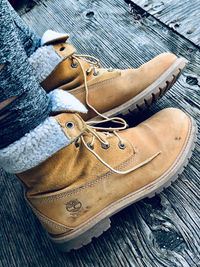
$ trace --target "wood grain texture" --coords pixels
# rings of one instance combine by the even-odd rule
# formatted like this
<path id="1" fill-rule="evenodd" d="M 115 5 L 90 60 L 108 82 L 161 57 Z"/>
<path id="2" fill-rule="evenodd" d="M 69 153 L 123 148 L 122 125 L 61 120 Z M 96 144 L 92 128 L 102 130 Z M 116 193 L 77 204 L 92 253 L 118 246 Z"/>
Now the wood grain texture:
<path id="1" fill-rule="evenodd" d="M 1 244 L 0 257 L 2 266 L 35 266 L 39 267 L 60 266 L 108 266 L 172 267 L 186 267 L 197 266 L 200 262 L 200 194 L 199 184 L 200 178 L 199 168 L 200 156 L 200 141 L 198 136 L 198 142 L 189 164 L 176 182 L 170 187 L 154 198 L 141 201 L 125 209 L 111 218 L 112 228 L 90 244 L 77 251 L 73 251 L 67 254 L 58 252 L 49 241 L 40 224 L 24 201 L 21 185 L 14 177 L 1 171 L 0 189 L 1 199 Z M 171 106 L 181 108 L 195 118 L 200 127 L 200 113 L 199 109 L 200 101 L 200 50 L 190 42 L 153 18 L 140 13 L 131 14 L 128 6 L 123 0 L 67 0 L 48 0 L 35 7 L 29 12 L 23 15 L 23 19 L 40 35 L 47 29 L 70 32 L 70 40 L 76 47 L 79 53 L 90 54 L 100 58 L 103 65 L 121 68 L 136 67 L 160 53 L 170 51 L 180 56 L 186 57 L 190 62 L 184 73 L 170 91 L 152 108 L 136 117 L 130 115 L 126 117 L 130 125 L 134 125 L 162 109 Z"/>
<path id="2" fill-rule="evenodd" d="M 200 47 L 200 2 L 199 0 L 164 0 L 166 1 L 160 0 L 129 0 L 133 3 L 144 9 L 146 11 L 171 28 L 193 42 Z"/>

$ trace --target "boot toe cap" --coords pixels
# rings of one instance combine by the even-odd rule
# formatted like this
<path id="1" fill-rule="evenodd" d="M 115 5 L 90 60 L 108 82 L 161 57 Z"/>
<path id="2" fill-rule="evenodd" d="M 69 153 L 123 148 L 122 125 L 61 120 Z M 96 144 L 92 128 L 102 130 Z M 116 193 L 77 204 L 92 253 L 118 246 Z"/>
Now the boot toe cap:
<path id="1" fill-rule="evenodd" d="M 154 134 L 156 139 L 160 144 L 163 150 L 168 151 L 173 154 L 178 154 L 184 145 L 185 141 L 188 136 L 192 126 L 192 120 L 189 116 L 179 109 L 175 108 L 168 108 L 159 112 L 153 116 L 148 120 L 148 124 L 152 130 Z"/>
<path id="2" fill-rule="evenodd" d="M 132 144 L 136 151 L 135 157 L 138 161 L 145 160 L 150 157 L 159 153 L 158 157 L 154 160 L 152 162 L 151 172 L 155 173 L 155 177 L 157 177 L 168 170 L 169 168 L 177 162 L 185 161 L 189 156 L 188 155 L 192 148 L 192 144 L 194 139 L 194 127 L 193 123 L 192 118 L 187 115 L 182 111 L 178 109 L 174 108 L 168 108 L 159 112 L 147 120 L 140 124 L 135 128 L 126 130 L 122 136 L 129 140 Z"/>
<path id="3" fill-rule="evenodd" d="M 174 62 L 178 59 L 177 56 L 171 53 L 162 53 L 143 65 L 138 69 L 144 72 L 147 77 L 149 76 L 149 80 L 150 79 L 152 83 L 154 79 L 155 80 L 159 77 L 172 66 Z"/>

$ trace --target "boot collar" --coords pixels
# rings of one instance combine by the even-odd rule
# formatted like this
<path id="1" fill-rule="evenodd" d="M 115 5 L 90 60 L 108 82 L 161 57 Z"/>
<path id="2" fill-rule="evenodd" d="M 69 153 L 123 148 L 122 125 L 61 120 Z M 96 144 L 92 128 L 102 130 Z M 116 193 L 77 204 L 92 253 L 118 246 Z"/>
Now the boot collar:
<path id="1" fill-rule="evenodd" d="M 46 30 L 41 39 L 41 46 L 52 44 L 54 44 L 58 42 L 67 42 L 65 41 L 69 38 L 69 34 L 65 33 L 61 33 L 50 30 Z"/>
<path id="2" fill-rule="evenodd" d="M 84 122 L 79 115 L 75 114 L 74 111 L 83 112 L 87 112 L 87 109 L 72 95 L 64 91 L 60 90 L 54 90 L 49 94 L 50 100 L 52 107 L 52 112 L 57 113 L 65 111 L 65 113 L 50 117 L 46 118 L 44 122 L 43 122 L 24 136 L 12 144 L 5 148 L 0 150 L 0 164 L 7 172 L 14 173 L 19 173 L 27 170 L 35 166 L 44 161 L 55 153 L 59 150 L 69 145 L 82 134 L 85 130 L 86 126 Z"/>
<path id="3" fill-rule="evenodd" d="M 41 39 L 41 46 L 53 45 L 54 48 L 56 52 L 60 57 L 64 59 L 67 58 L 75 53 L 76 53 L 76 49 L 70 43 L 66 43 L 69 37 L 69 34 L 65 33 L 61 33 L 50 30 L 47 30 L 43 35 Z"/>

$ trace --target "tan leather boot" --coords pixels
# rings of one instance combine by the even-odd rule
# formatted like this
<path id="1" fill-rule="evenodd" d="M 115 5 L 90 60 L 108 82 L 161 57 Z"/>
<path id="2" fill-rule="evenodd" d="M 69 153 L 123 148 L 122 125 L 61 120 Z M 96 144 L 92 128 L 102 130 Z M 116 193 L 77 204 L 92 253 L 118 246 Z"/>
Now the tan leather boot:
<path id="1" fill-rule="evenodd" d="M 171 184 L 183 170 L 192 152 L 195 138 L 195 126 L 192 118 L 177 109 L 171 108 L 163 110 L 136 127 L 117 132 L 111 129 L 101 129 L 101 132 L 85 123 L 79 116 L 73 113 L 63 113 L 54 117 L 67 140 L 66 146 L 36 166 L 17 175 L 25 186 L 25 198 L 47 231 L 50 238 L 61 250 L 67 251 L 78 248 L 90 242 L 93 237 L 97 237 L 110 227 L 110 217 L 122 209 L 135 202 L 146 197 L 151 197 L 158 193 Z M 37 158 L 30 154 L 31 163 Z M 46 141 L 42 139 L 41 142 L 45 143 Z M 47 130 L 44 135 L 48 134 Z"/>
<path id="2" fill-rule="evenodd" d="M 94 119 L 98 112 L 108 117 L 120 114 L 126 114 L 130 111 L 135 111 L 142 110 L 155 102 L 166 93 L 177 79 L 188 61 L 183 58 L 178 58 L 174 55 L 169 53 L 164 53 L 159 55 L 139 68 L 122 70 L 116 69 L 105 69 L 101 68 L 98 60 L 90 56 L 85 55 L 77 55 L 74 47 L 69 42 L 64 42 L 69 36 L 64 35 L 60 38 L 48 39 L 44 38 L 43 45 L 53 45 L 56 52 L 63 59 L 41 84 L 44 89 L 48 92 L 56 88 L 67 90 L 81 101 L 89 110 L 88 114 L 82 115 L 84 120 Z M 96 115 L 95 110 L 98 111 Z"/>

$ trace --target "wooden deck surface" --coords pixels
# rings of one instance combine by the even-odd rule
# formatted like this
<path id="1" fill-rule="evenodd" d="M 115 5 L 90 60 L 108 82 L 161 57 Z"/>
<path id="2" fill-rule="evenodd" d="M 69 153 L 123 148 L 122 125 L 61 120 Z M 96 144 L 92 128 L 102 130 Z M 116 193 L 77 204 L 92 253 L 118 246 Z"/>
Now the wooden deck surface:
<path id="1" fill-rule="evenodd" d="M 188 165 L 177 181 L 170 187 L 154 198 L 141 201 L 125 209 L 111 218 L 112 227 L 100 237 L 87 246 L 79 250 L 68 253 L 61 253 L 55 249 L 46 236 L 39 222 L 23 199 L 22 187 L 13 175 L 6 174 L 1 170 L 0 187 L 2 216 L 1 220 L 2 228 L 0 233 L 2 241 L 0 255 L 2 266 L 34 266 L 38 267 L 63 266 L 109 266 L 172 267 L 187 267 L 200 266 L 200 175 L 199 170 L 200 166 L 200 141 L 198 135 L 198 142 L 192 157 Z M 76 47 L 79 53 L 90 54 L 100 59 L 103 65 L 121 68 L 136 67 L 160 53 L 170 51 L 177 55 L 186 57 L 189 61 L 187 69 L 170 91 L 152 108 L 137 117 L 131 115 L 126 117 L 130 125 L 134 125 L 162 109 L 168 107 L 178 107 L 193 116 L 200 127 L 200 51 L 196 37 L 187 40 L 184 31 L 178 33 L 169 27 L 165 20 L 161 22 L 155 17 L 137 7 L 130 12 L 130 7 L 122 0 L 45 0 L 23 15 L 23 19 L 40 35 L 47 29 L 70 32 L 70 40 Z M 189 15 L 193 22 L 196 23 L 196 10 L 190 10 L 184 9 Z M 167 21 L 167 16 L 171 16 L 166 9 L 162 9 L 162 15 Z M 180 0 L 174 0 L 173 4 L 179 4 Z M 160 1 L 153 0 L 147 2 L 156 3 Z M 200 32 L 200 22 L 196 31 Z M 181 15 L 181 6 L 179 10 Z M 184 0 L 182 2 L 189 3 Z"/>
<path id="2" fill-rule="evenodd" d="M 160 0 L 129 0 L 134 4 L 140 7 L 172 29 L 176 32 L 180 34 L 189 40 L 190 40 L 199 47 L 200 47 L 200 2 L 199 0 L 164 0 L 166 1 Z"/>

